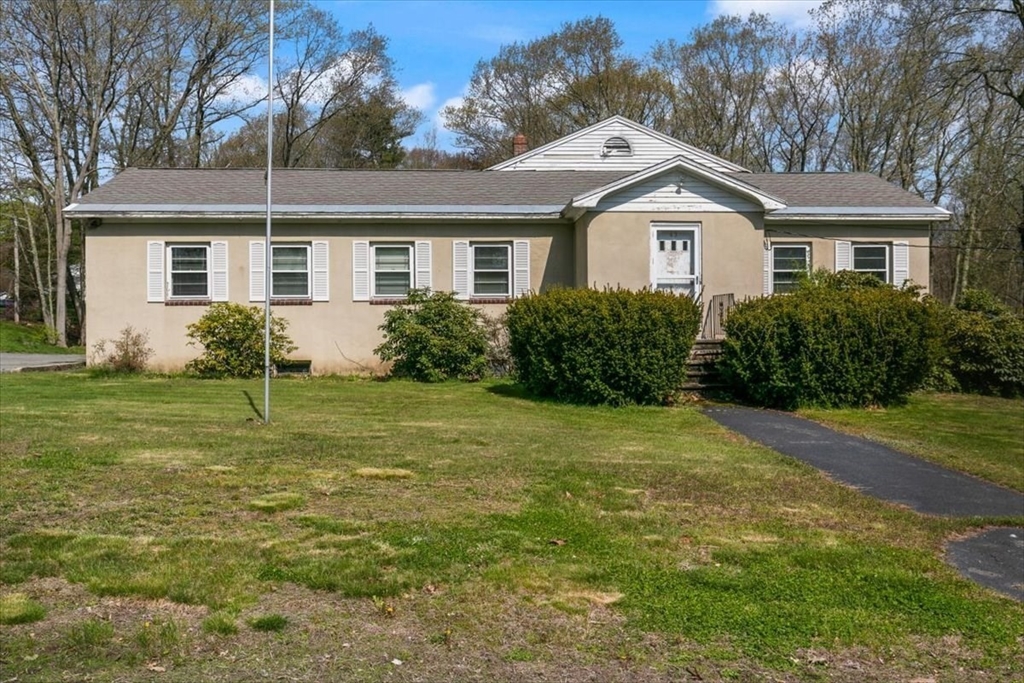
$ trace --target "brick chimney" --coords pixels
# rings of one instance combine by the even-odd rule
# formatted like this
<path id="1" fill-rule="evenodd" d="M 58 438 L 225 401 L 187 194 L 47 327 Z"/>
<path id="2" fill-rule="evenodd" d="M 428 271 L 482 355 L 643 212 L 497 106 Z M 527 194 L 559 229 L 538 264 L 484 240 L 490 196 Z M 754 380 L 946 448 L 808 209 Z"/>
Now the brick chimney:
<path id="1" fill-rule="evenodd" d="M 519 156 L 526 153 L 529 148 L 526 136 L 522 133 L 517 133 L 513 139 L 513 156 Z"/>

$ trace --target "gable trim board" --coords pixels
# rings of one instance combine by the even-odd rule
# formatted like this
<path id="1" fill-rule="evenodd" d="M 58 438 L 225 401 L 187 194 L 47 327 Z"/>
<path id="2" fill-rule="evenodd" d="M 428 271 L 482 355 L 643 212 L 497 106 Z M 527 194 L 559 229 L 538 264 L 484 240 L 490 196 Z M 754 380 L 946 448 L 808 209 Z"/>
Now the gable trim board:
<path id="1" fill-rule="evenodd" d="M 635 186 L 649 179 L 676 171 L 725 189 L 733 194 L 755 203 L 763 210 L 767 212 L 786 207 L 785 203 L 779 198 L 766 193 L 736 177 L 698 166 L 681 157 L 677 156 L 582 195 L 573 198 L 567 208 L 567 213 L 578 216 L 588 209 L 598 209 L 602 200 Z"/>

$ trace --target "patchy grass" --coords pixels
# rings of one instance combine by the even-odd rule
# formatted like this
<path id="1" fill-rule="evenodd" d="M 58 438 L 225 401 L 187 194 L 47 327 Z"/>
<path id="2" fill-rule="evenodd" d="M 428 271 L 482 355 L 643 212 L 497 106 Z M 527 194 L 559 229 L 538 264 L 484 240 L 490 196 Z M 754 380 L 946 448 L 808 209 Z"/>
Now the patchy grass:
<path id="1" fill-rule="evenodd" d="M 202 627 L 204 632 L 211 633 L 223 636 L 235 635 L 238 631 L 237 620 L 232 616 L 222 612 L 218 612 L 206 618 L 203 622 Z"/>
<path id="2" fill-rule="evenodd" d="M 463 679 L 474 670 L 480 679 L 682 680 L 909 680 L 924 674 L 948 680 L 1011 681 L 1024 673 L 1018 654 L 1024 607 L 964 580 L 941 560 L 943 541 L 982 522 L 928 518 L 863 496 L 771 451 L 736 438 L 692 408 L 593 408 L 529 401 L 502 383 L 420 385 L 323 379 L 273 382 L 274 425 L 255 423 L 248 398 L 261 392 L 261 383 L 146 377 L 94 378 L 80 373 L 0 377 L 0 594 L 19 592 L 47 606 L 46 618 L 0 631 L 5 676 L 44 681 L 53 670 L 96 680 L 138 679 L 158 670 L 165 681 L 229 680 L 256 666 L 269 677 L 330 680 Z M 283 630 L 268 632 L 253 625 L 264 617 L 280 617 Z M 411 472 L 416 476 L 358 476 L 363 469 Z"/>
<path id="3" fill-rule="evenodd" d="M 801 410 L 802 415 L 846 432 L 870 438 L 916 456 L 974 475 L 1016 490 L 1024 491 L 1024 400 L 957 394 L 920 393 L 911 397 L 905 406 L 868 410 Z"/>
<path id="4" fill-rule="evenodd" d="M 354 470 L 353 474 L 358 477 L 373 479 L 380 479 L 384 480 L 395 479 L 407 479 L 413 477 L 414 473 L 409 470 L 396 468 L 385 468 L 365 467 Z"/>
<path id="5" fill-rule="evenodd" d="M 31 623 L 40 620 L 45 617 L 46 611 L 43 606 L 19 592 L 0 596 L 0 625 L 9 625 Z"/>
<path id="6" fill-rule="evenodd" d="M 51 341 L 51 337 L 56 340 L 56 335 L 49 334 L 46 327 L 40 324 L 23 323 L 17 324 L 10 321 L 0 321 L 0 352 L 48 354 L 85 354 L 84 346 L 74 346 L 66 348 L 58 347 Z"/>
<path id="7" fill-rule="evenodd" d="M 248 504 L 249 508 L 258 511 L 268 513 L 272 513 L 295 509 L 303 506 L 306 500 L 304 496 L 298 494 L 286 492 L 278 492 L 261 496 L 252 500 Z"/>
<path id="8" fill-rule="evenodd" d="M 288 618 L 279 614 L 269 614 L 253 618 L 248 621 L 250 627 L 258 631 L 266 631 L 275 632 L 283 630 L 288 625 Z"/>

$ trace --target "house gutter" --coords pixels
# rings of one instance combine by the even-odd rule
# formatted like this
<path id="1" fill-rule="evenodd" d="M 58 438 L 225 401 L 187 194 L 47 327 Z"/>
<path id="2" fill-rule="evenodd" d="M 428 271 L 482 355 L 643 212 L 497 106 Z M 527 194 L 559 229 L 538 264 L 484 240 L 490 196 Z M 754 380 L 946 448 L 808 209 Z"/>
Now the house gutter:
<path id="1" fill-rule="evenodd" d="M 376 206 L 355 205 L 349 206 L 276 205 L 272 214 L 275 220 L 334 221 L 343 220 L 379 221 L 400 220 L 517 220 L 560 220 L 563 207 L 558 205 L 433 206 L 412 205 L 388 207 L 384 210 Z M 89 205 L 71 204 L 65 214 L 74 218 L 112 218 L 158 220 L 162 219 L 255 220 L 266 216 L 265 208 L 243 205 L 148 205 L 102 204 Z"/>
<path id="2" fill-rule="evenodd" d="M 834 222 L 838 223 L 853 222 L 901 222 L 948 221 L 952 213 L 939 207 L 928 209 L 908 207 L 787 207 L 764 214 L 766 223 L 795 222 Z"/>

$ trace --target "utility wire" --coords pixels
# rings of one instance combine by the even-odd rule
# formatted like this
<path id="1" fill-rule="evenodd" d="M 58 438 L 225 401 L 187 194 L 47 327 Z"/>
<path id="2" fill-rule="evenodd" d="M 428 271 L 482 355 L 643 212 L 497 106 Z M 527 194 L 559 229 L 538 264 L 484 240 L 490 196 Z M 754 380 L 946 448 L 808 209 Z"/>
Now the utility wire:
<path id="1" fill-rule="evenodd" d="M 867 240 L 841 239 L 843 238 L 807 234 L 783 230 L 775 228 L 765 228 L 773 233 L 810 239 L 822 239 L 837 242 L 848 242 L 852 244 L 873 245 L 877 245 L 881 241 L 892 241 L 875 239 Z M 1014 247 L 993 247 L 975 246 L 970 248 L 975 251 L 996 251 L 1019 252 L 1024 251 L 1020 248 Z M 909 244 L 905 245 L 911 248 L 934 249 L 960 249 L 965 247 L 950 245 L 921 245 Z"/>

